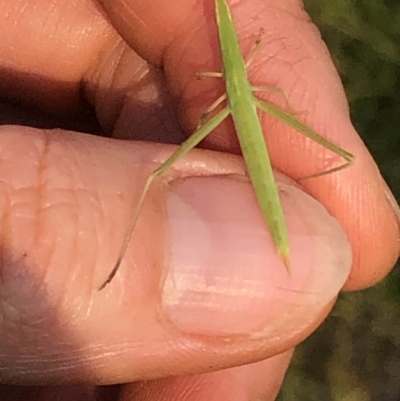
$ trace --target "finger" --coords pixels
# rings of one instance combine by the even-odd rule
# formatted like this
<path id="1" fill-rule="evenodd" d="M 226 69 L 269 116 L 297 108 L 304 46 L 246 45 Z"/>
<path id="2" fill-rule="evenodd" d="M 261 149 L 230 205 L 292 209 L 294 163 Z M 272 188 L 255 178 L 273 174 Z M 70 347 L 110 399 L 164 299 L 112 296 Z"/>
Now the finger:
<path id="1" fill-rule="evenodd" d="M 288 276 L 282 261 L 277 254 L 259 210 L 251 187 L 244 175 L 244 166 L 238 157 L 197 150 L 155 184 L 146 201 L 129 247 L 117 276 L 102 292 L 97 291 L 115 262 L 143 183 L 152 169 L 172 152 L 163 146 L 130 143 L 69 133 L 3 127 L 0 136 L 0 194 L 2 238 L 1 292 L 3 306 L 0 331 L 0 363 L 3 382 L 35 383 L 58 382 L 117 383 L 176 375 L 195 374 L 261 360 L 291 348 L 307 335 L 322 321 L 349 273 L 351 258 L 348 242 L 338 223 L 314 200 L 289 183 L 281 182 L 282 199 L 292 240 L 293 272 Z"/>
<path id="2" fill-rule="evenodd" d="M 47 126 L 61 126 L 73 129 L 78 125 L 89 132 L 100 132 L 93 124 L 93 112 L 88 106 L 93 107 L 103 132 L 115 137 L 159 141 L 180 143 L 184 139 L 175 115 L 174 103 L 170 98 L 161 71 L 148 63 L 127 45 L 114 30 L 105 14 L 93 0 L 84 0 L 74 4 L 47 0 L 31 1 L 21 2 L 4 1 L 0 18 L 0 68 L 3 78 L 0 83 L 1 96 L 34 105 L 36 113 L 38 109 L 62 116 L 64 120 L 48 121 Z M 30 123 L 41 127 L 47 124 L 31 118 Z M 7 122 L 15 122 L 10 117 L 7 112 Z"/>
<path id="3" fill-rule="evenodd" d="M 121 401 L 139 400 L 146 401 L 172 400 L 211 401 L 227 400 L 234 401 L 249 401 L 256 400 L 271 401 L 275 400 L 280 388 L 291 357 L 292 352 L 290 351 L 261 362 L 201 375 L 175 377 L 146 382 L 146 384 L 132 384 L 124 386 L 121 395 Z"/>
<path id="4" fill-rule="evenodd" d="M 37 107 L 52 111 L 75 112 L 86 106 L 82 94 L 82 79 L 89 67 L 93 64 L 93 60 L 99 60 L 99 53 L 114 36 L 114 42 L 117 36 L 108 22 L 101 13 L 100 9 L 94 1 L 64 2 L 50 0 L 12 1 L 2 0 L 0 5 L 2 12 L 0 18 L 0 66 L 2 78 L 0 85 L 1 95 L 28 101 Z"/>
<path id="5" fill-rule="evenodd" d="M 339 173 L 327 175 L 304 183 L 309 193 L 325 205 L 330 213 L 339 220 L 349 236 L 354 255 L 353 271 L 346 284 L 346 289 L 356 289 L 371 285 L 384 277 L 393 266 L 399 254 L 399 231 L 394 212 L 385 195 L 385 184 L 373 160 L 352 126 L 349 116 L 348 107 L 340 80 L 317 30 L 309 21 L 300 3 L 265 1 L 241 1 L 232 6 L 235 26 L 244 48 L 250 49 L 261 27 L 265 28 L 264 43 L 252 66 L 250 77 L 255 86 L 269 84 L 283 89 L 290 101 L 291 107 L 299 112 L 302 120 L 322 134 L 356 156 L 355 165 Z M 166 10 L 165 3 L 158 1 L 151 2 L 152 6 L 133 0 L 123 2 L 103 0 L 102 3 L 124 38 L 144 55 L 164 68 L 171 90 L 180 100 L 182 121 L 188 131 L 193 130 L 202 112 L 223 90 L 222 83 L 197 81 L 192 78 L 200 71 L 220 69 L 219 53 L 213 3 L 174 2 L 174 7 L 180 7 L 175 16 L 175 9 Z M 264 114 L 263 119 L 268 147 L 274 165 L 279 170 L 296 179 L 308 176 L 328 169 L 343 162 L 339 158 L 317 144 L 297 133 L 289 127 Z M 232 152 L 239 152 L 238 143 L 231 125 L 224 125 L 213 132 L 205 142 L 207 147 Z M 286 107 L 285 100 L 281 95 L 268 95 L 268 100 Z"/>

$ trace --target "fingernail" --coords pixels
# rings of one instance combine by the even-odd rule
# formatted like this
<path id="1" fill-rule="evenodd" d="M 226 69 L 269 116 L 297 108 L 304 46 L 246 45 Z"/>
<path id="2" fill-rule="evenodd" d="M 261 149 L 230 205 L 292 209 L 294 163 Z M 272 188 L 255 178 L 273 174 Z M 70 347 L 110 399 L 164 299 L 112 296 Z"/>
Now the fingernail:
<path id="1" fill-rule="evenodd" d="M 329 303 L 337 294 L 348 276 L 351 266 L 351 251 L 346 236 L 336 220 L 331 217 L 322 206 L 309 196 L 295 187 L 285 184 L 279 186 L 287 225 L 290 233 L 292 272 L 289 276 L 280 257 L 276 251 L 256 201 L 252 187 L 243 177 L 232 176 L 194 177 L 172 182 L 165 197 L 170 228 L 166 252 L 168 268 L 163 285 L 161 308 L 168 322 L 181 331 L 200 335 L 231 336 L 263 332 L 279 332 L 279 327 L 285 328 L 296 321 L 296 313 L 303 319 L 308 319 Z"/>

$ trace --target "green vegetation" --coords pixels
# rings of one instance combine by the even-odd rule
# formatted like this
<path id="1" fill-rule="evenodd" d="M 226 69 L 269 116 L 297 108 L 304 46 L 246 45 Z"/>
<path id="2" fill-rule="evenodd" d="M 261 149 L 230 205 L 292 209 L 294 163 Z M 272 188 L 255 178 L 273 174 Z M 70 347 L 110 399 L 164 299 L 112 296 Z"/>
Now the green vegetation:
<path id="1" fill-rule="evenodd" d="M 400 399 L 400 269 L 399 263 L 392 273 L 381 283 L 373 288 L 360 292 L 342 294 L 331 315 L 321 327 L 297 349 L 294 361 L 287 375 L 279 401 L 394 401 Z M 371 1 L 367 0 L 338 0 L 332 1 L 304 0 L 306 9 L 320 29 L 342 78 L 350 104 L 352 121 L 373 155 L 397 199 L 400 199 L 400 133 L 400 3 L 396 0 Z"/>

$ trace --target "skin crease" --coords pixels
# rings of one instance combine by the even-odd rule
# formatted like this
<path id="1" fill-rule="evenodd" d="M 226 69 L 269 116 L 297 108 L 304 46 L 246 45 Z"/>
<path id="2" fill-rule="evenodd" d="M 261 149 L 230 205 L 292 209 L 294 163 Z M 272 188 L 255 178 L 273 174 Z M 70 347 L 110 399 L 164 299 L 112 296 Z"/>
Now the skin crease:
<path id="1" fill-rule="evenodd" d="M 61 388 L 0 386 L 0 400 L 31 399 L 33 393 L 41 400 L 54 399 L 54 394 L 65 399 L 101 399 L 108 395 L 99 385 L 123 381 L 136 383 L 123 385 L 114 399 L 127 400 L 198 400 L 223 399 L 236 400 L 275 399 L 292 354 L 292 348 L 315 329 L 330 310 L 332 303 L 317 312 L 296 331 L 274 340 L 259 339 L 255 342 L 240 341 L 215 347 L 207 343 L 186 352 L 184 341 L 174 343 L 175 333 L 156 333 L 171 342 L 170 358 L 161 359 L 150 340 L 141 344 L 143 354 L 150 355 L 136 371 L 109 341 L 92 347 L 92 334 L 101 327 L 96 322 L 105 312 L 120 322 L 134 313 L 125 305 L 135 305 L 133 298 L 150 300 L 156 286 L 146 269 L 132 273 L 129 287 L 134 295 L 118 294 L 121 285 L 99 300 L 90 291 L 111 266 L 120 238 L 113 238 L 118 226 L 128 214 L 128 204 L 123 211 L 115 211 L 117 204 L 111 194 L 132 187 L 132 179 L 142 180 L 164 156 L 164 146 L 119 143 L 111 140 L 72 134 L 66 131 L 48 132 L 19 126 L 3 127 L 0 136 L 0 160 L 13 161 L 23 172 L 38 169 L 38 155 L 47 154 L 47 170 L 71 160 L 78 187 L 97 181 L 98 188 L 104 188 L 108 176 L 114 187 L 98 191 L 103 195 L 99 226 L 111 233 L 106 235 L 98 228 L 92 234 L 114 248 L 97 257 L 102 260 L 101 271 L 80 276 L 68 263 L 85 266 L 90 257 L 81 261 L 72 251 L 60 256 L 67 261 L 64 269 L 50 270 L 46 266 L 54 255 L 53 237 L 45 229 L 59 224 L 57 219 L 41 223 L 33 232 L 41 238 L 38 266 L 12 273 L 4 267 L 1 294 L 4 311 L 15 292 L 20 292 L 25 316 L 20 326 L 43 329 L 38 319 L 41 315 L 29 297 L 39 288 L 26 286 L 32 277 L 45 277 L 50 304 L 68 312 L 75 326 L 82 324 L 82 352 L 91 362 L 104 353 L 110 356 L 102 365 L 79 365 L 68 343 L 39 343 L 54 352 L 45 356 L 62 367 L 69 356 L 77 368 L 50 374 L 40 370 L 45 366 L 38 360 L 19 368 L 0 355 L 0 381 L 27 385 L 66 384 Z M 91 1 L 31 0 L 0 0 L 0 61 L 3 78 L 0 82 L 1 96 L 33 104 L 41 110 L 69 119 L 77 114 L 84 115 L 90 107 L 94 108 L 100 126 L 110 137 L 180 143 L 186 132 L 192 132 L 201 113 L 222 91 L 222 83 L 211 79 L 200 82 L 192 78 L 200 70 L 220 70 L 212 1 L 113 0 Z M 338 219 L 348 235 L 353 250 L 353 268 L 345 286 L 348 291 L 366 288 L 383 278 L 391 269 L 398 255 L 398 229 L 393 212 L 385 198 L 383 182 L 373 161 L 349 122 L 346 100 L 328 54 L 316 30 L 297 1 L 243 1 L 232 7 L 237 31 L 249 51 L 261 25 L 266 29 L 264 45 L 251 66 L 252 80 L 284 89 L 294 110 L 305 110 L 305 122 L 356 155 L 357 164 L 343 172 L 304 182 L 303 187 Z M 293 180 L 317 171 L 327 154 L 321 148 L 264 115 L 261 123 L 268 128 L 267 142 L 274 166 Z M 212 153 L 198 151 L 177 169 L 189 175 L 201 169 L 217 174 L 226 171 L 237 173 L 243 169 L 240 159 L 227 155 L 216 160 Z M 227 122 L 209 136 L 202 146 L 238 155 L 239 149 L 232 126 Z M 15 351 L 28 343 L 33 349 L 39 338 L 27 337 L 21 345 L 10 332 L 0 329 L 0 343 Z M 175 377 L 166 379 L 162 366 L 174 359 Z M 13 181 L 21 185 L 35 179 L 22 172 Z M 131 155 L 154 163 L 140 170 Z M 86 297 L 80 305 L 74 302 L 82 291 L 80 282 L 85 283 Z M 32 235 L 20 229 L 19 240 L 28 244 Z M 134 317 L 147 323 L 146 311 L 137 311 Z M 279 96 L 266 94 L 267 98 L 284 107 Z M 26 199 L 36 199 L 39 183 L 32 192 Z M 133 287 L 136 277 L 145 287 Z M 72 244 L 71 249 L 79 256 L 79 246 Z M 135 336 L 127 322 L 126 332 Z M 115 324 L 123 331 L 123 323 Z"/>

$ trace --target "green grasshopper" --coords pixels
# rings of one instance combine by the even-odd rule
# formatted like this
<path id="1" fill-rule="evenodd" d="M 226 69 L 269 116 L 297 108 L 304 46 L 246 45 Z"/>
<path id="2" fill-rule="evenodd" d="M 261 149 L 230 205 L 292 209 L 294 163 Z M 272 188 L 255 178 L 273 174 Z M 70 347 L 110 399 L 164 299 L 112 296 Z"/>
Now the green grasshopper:
<path id="1" fill-rule="evenodd" d="M 312 129 L 284 110 L 272 104 L 257 99 L 254 95 L 255 88 L 250 84 L 246 70 L 247 64 L 242 56 L 238 39 L 226 0 L 215 0 L 215 9 L 223 71 L 221 75 L 225 82 L 226 94 L 217 100 L 204 114 L 207 114 L 226 99 L 228 105 L 200 126 L 181 146 L 178 150 L 174 153 L 150 175 L 145 184 L 135 212 L 121 248 L 116 264 L 99 290 L 103 289 L 113 279 L 119 268 L 128 246 L 146 196 L 153 181 L 167 170 L 177 161 L 197 145 L 231 113 L 250 179 L 254 189 L 258 203 L 277 251 L 281 256 L 289 272 L 290 271 L 289 242 L 286 225 L 277 187 L 259 119 L 257 113 L 257 108 L 265 111 L 333 152 L 344 159 L 345 163 L 330 170 L 311 176 L 315 177 L 341 170 L 351 165 L 355 159 L 353 155 L 323 137 Z M 215 76 L 220 74 L 210 73 Z"/>

